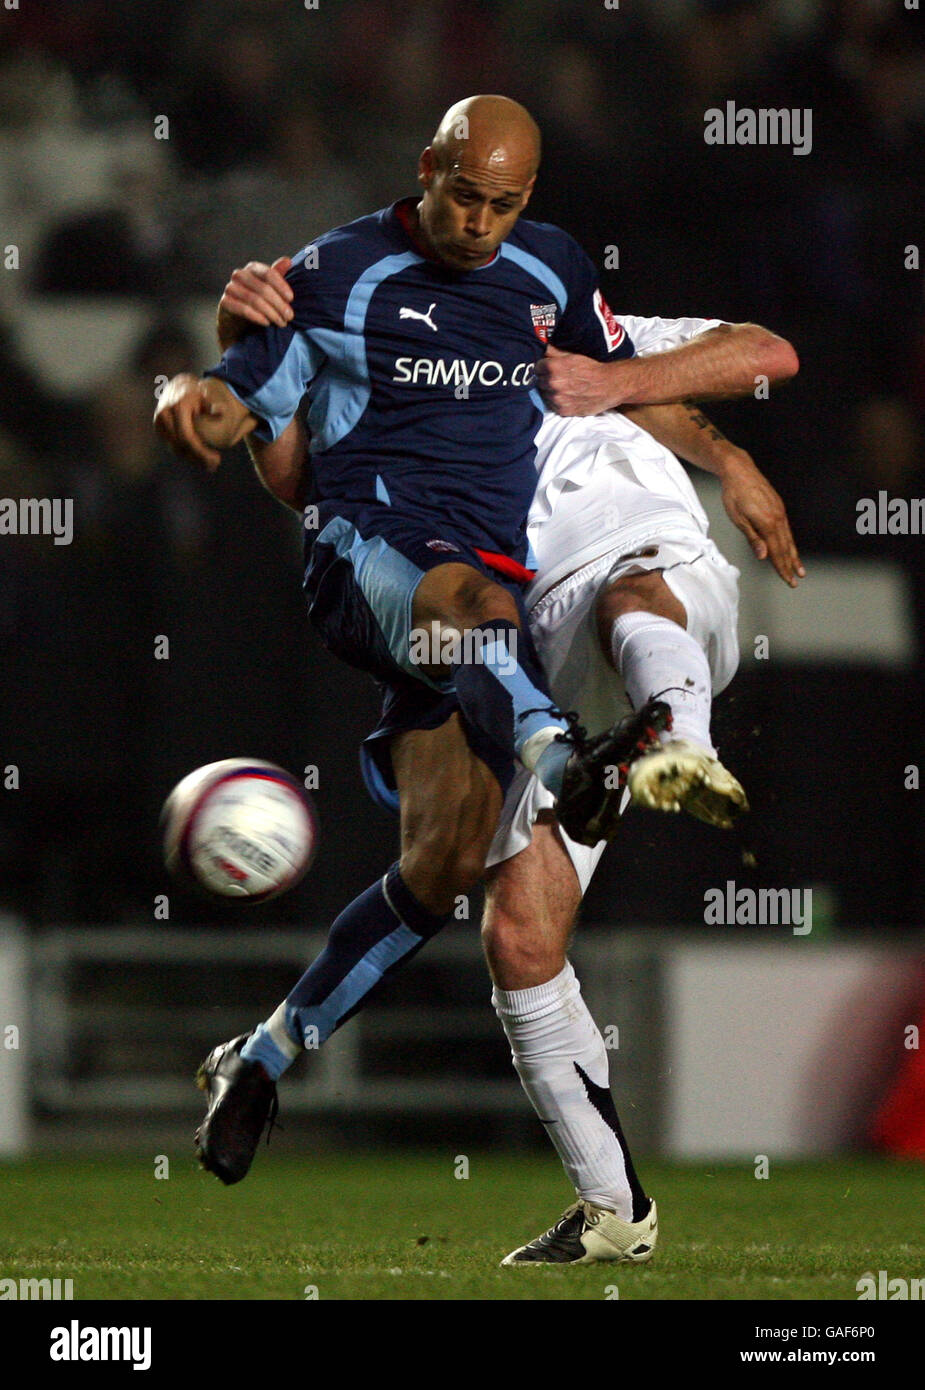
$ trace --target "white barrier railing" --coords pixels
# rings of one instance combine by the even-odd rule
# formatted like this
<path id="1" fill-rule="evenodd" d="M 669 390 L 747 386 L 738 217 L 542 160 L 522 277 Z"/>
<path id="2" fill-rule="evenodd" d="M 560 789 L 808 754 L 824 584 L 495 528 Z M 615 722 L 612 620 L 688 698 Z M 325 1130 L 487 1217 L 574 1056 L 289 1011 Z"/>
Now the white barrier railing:
<path id="1" fill-rule="evenodd" d="M 290 987 L 324 943 L 323 935 L 262 929 L 224 932 L 185 930 L 71 928 L 40 933 L 31 940 L 33 1013 L 37 1021 L 32 1071 L 32 1097 L 43 1115 L 83 1121 L 110 1113 L 149 1118 L 170 1110 L 198 1113 L 202 1100 L 191 1084 L 192 1069 L 211 1046 L 250 1027 L 278 1002 L 280 978 Z M 505 1039 L 490 1003 L 490 985 L 476 929 L 447 931 L 411 961 L 384 997 L 372 1001 L 287 1080 L 285 1103 L 289 1114 L 381 1113 L 528 1113 Z M 651 976 L 649 948 L 624 948 L 607 934 L 587 934 L 574 954 L 591 1005 L 601 1019 L 632 1016 L 642 995 L 635 986 Z M 655 1056 L 656 1031 L 650 1021 L 632 1030 L 650 1059 Z M 188 970 L 196 985 L 178 998 L 176 972 Z M 248 1004 L 239 1002 L 242 967 L 250 984 Z M 639 1055 L 632 1069 L 643 1082 L 651 1069 Z M 272 983 L 259 977 L 274 971 Z"/>
<path id="2" fill-rule="evenodd" d="M 28 955 L 26 938 L 18 922 L 10 918 L 0 918 L 0 1158 L 16 1157 L 26 1150 L 29 1140 L 28 1062 L 26 1049 L 30 1039 L 28 977 Z"/>
<path id="3" fill-rule="evenodd" d="M 861 1139 L 871 1108 L 901 1058 L 904 1027 L 921 1019 L 924 941 L 894 946 L 868 935 L 850 942 L 697 930 L 617 933 L 584 928 L 571 953 L 589 1006 L 608 1043 L 614 1094 L 634 1146 L 681 1158 L 738 1157 L 766 1153 L 789 1159 L 838 1152 Z M 18 1051 L 0 1052 L 0 1154 L 20 1153 L 28 1140 L 28 1095 L 41 1118 L 54 1117 L 63 1131 L 115 1117 L 125 1129 L 171 1111 L 199 1114 L 201 1100 L 191 1083 L 194 1066 L 212 1045 L 248 1028 L 268 1012 L 324 943 L 321 935 L 263 929 L 227 932 L 138 929 L 49 931 L 26 940 L 10 928 L 0 931 L 0 1026 L 21 1020 Z M 503 1115 L 530 1116 L 489 999 L 489 984 L 475 929 L 449 929 L 412 960 L 396 980 L 286 1080 L 285 1110 L 293 1115 Z"/>

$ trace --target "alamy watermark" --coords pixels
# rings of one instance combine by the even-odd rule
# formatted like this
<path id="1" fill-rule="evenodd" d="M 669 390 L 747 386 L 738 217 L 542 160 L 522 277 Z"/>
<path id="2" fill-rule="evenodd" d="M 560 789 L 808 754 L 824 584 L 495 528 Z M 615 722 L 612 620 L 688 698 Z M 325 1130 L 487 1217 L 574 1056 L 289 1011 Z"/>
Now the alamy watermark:
<path id="1" fill-rule="evenodd" d="M 723 108 L 710 108 L 704 112 L 704 142 L 711 145 L 790 145 L 795 156 L 810 154 L 812 147 L 812 108 L 758 108 L 737 107 L 734 101 L 728 100 Z"/>
<path id="2" fill-rule="evenodd" d="M 102 1327 L 83 1325 L 75 1318 L 68 1325 L 51 1328 L 49 1354 L 52 1361 L 86 1361 L 95 1362 L 122 1361 L 131 1362 L 134 1370 L 148 1370 L 152 1362 L 152 1333 L 150 1327 L 128 1326 L 110 1326 Z"/>
<path id="3" fill-rule="evenodd" d="M 856 528 L 859 535 L 922 535 L 925 531 L 925 498 L 889 497 L 888 491 L 880 489 L 876 498 L 868 497 L 859 499 L 856 505 L 857 517 Z"/>
<path id="4" fill-rule="evenodd" d="M 72 543 L 74 532 L 74 503 L 72 498 L 0 498 L 0 537 L 10 535 L 53 536 L 55 545 L 68 545 Z"/>
<path id="5" fill-rule="evenodd" d="M 791 925 L 794 936 L 808 934 L 812 928 L 812 889 L 771 889 L 737 888 L 734 880 L 728 880 L 723 888 L 708 889 L 704 894 L 704 922 L 708 925 Z"/>
<path id="6" fill-rule="evenodd" d="M 0 1277 L 0 1301 L 58 1301 L 74 1299 L 74 1282 L 72 1278 L 26 1278 Z"/>
<path id="7" fill-rule="evenodd" d="M 443 665 L 463 665 L 486 664 L 502 676 L 511 676 L 517 669 L 516 645 L 517 637 L 516 629 L 501 629 L 496 631 L 489 628 L 468 629 L 463 632 L 435 621 L 427 627 L 413 628 L 409 634 L 409 661 L 414 665 L 428 667 Z"/>
<path id="8" fill-rule="evenodd" d="M 866 1271 L 857 1282 L 855 1286 L 858 1296 L 858 1301 L 869 1300 L 908 1301 L 925 1301 L 925 1278 L 916 1278 L 908 1279 L 901 1277 L 889 1278 L 887 1271 L 879 1270 L 876 1274 Z"/>

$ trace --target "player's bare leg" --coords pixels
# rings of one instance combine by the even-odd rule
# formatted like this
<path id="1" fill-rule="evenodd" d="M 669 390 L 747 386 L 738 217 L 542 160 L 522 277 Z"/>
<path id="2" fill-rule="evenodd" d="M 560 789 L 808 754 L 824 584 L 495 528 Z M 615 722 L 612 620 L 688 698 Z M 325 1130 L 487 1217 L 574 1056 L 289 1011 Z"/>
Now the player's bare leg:
<path id="1" fill-rule="evenodd" d="M 444 916 L 453 911 L 458 895 L 469 892 L 480 881 L 503 799 L 500 786 L 488 767 L 470 751 L 459 715 L 455 714 L 435 730 L 411 730 L 392 739 L 391 755 L 401 802 L 401 853 L 399 864 L 403 879 L 419 901 L 433 913 Z"/>
<path id="2" fill-rule="evenodd" d="M 610 1091 L 605 1043 L 581 996 L 579 984 L 567 959 L 567 948 L 582 891 L 558 827 L 548 812 L 541 812 L 529 847 L 489 871 L 482 931 L 484 948 L 494 983 L 493 1002 L 511 1045 L 513 1061 L 525 1090 L 558 1153 L 578 1199 L 549 1231 L 507 1256 L 504 1264 L 585 1263 L 597 1260 L 648 1261 L 657 1240 L 657 1213 L 636 1175 Z"/>
<path id="3" fill-rule="evenodd" d="M 368 1000 L 372 991 L 404 964 L 446 923 L 457 896 L 472 889 L 480 878 L 503 801 L 496 776 L 470 750 L 457 713 L 433 730 L 409 730 L 393 738 L 392 759 L 401 802 L 402 857 L 385 875 L 350 904 L 333 923 L 326 946 L 276 1011 L 257 1029 L 215 1049 L 199 1070 L 199 1084 L 208 1096 L 208 1111 L 196 1135 L 200 1161 L 226 1184 L 239 1182 L 248 1172 L 266 1122 L 276 1115 L 276 1081 L 305 1047 L 314 1051 Z"/>
<path id="4" fill-rule="evenodd" d="M 687 812 L 710 824 L 730 829 L 737 817 L 749 807 L 740 782 L 717 759 L 709 731 L 712 696 L 710 668 L 703 649 L 687 631 L 687 613 L 659 570 L 621 576 L 602 589 L 596 604 L 597 633 L 606 658 L 622 678 L 629 698 L 634 707 L 656 694 L 672 708 L 672 733 L 663 736 L 660 747 L 638 760 L 629 771 L 628 786 L 634 803 L 650 809 Z"/>
<path id="5" fill-rule="evenodd" d="M 482 943 L 493 982 L 500 990 L 511 991 L 534 988 L 556 976 L 565 966 L 569 942 L 582 897 L 578 880 L 559 831 L 550 811 L 542 811 L 534 825 L 532 842 L 523 851 L 487 870 L 485 907 L 482 926 Z"/>

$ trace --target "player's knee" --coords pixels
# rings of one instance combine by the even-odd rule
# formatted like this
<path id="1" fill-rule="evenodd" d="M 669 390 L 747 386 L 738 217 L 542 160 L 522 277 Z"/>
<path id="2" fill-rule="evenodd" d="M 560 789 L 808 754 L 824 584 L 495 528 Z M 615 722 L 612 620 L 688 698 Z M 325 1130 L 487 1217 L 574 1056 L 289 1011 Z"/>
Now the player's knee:
<path id="1" fill-rule="evenodd" d="M 476 886 L 484 869 L 484 861 L 479 862 L 476 856 L 455 857 L 445 852 L 437 859 L 412 850 L 401 857 L 402 876 L 410 889 L 423 905 L 434 913 L 447 914 L 459 905 L 459 899 L 469 894 Z"/>
<path id="2" fill-rule="evenodd" d="M 480 882 L 485 870 L 485 865 L 491 838 L 483 835 L 468 836 L 461 825 L 460 832 L 453 839 L 448 847 L 446 859 L 448 875 L 455 884 L 458 892 L 468 892 Z"/>
<path id="3" fill-rule="evenodd" d="M 464 827 L 458 824 L 450 826 L 441 818 L 440 822 L 421 827 L 407 842 L 401 861 L 403 876 L 415 892 L 425 901 L 443 903 L 450 907 L 458 895 L 467 893 L 477 885 L 483 874 L 490 841 L 483 836 L 474 837 L 465 833 Z"/>
<path id="4" fill-rule="evenodd" d="M 559 974 L 565 966 L 565 945 L 536 932 L 533 925 L 524 921 L 515 913 L 487 905 L 481 931 L 483 948 L 494 982 L 506 990 L 529 988 L 545 983 Z"/>
<path id="5" fill-rule="evenodd" d="M 469 628 L 500 619 L 519 624 L 519 617 L 516 604 L 511 594 L 492 580 L 473 571 L 471 575 L 462 580 L 452 593 L 449 600 L 450 618 L 461 629 Z"/>

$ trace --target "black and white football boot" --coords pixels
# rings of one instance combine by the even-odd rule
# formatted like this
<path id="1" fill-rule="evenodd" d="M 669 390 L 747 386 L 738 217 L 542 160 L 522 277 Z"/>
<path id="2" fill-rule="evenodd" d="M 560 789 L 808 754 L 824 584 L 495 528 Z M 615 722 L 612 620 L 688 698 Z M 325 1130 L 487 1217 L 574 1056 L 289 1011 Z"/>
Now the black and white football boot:
<path id="1" fill-rule="evenodd" d="M 651 698 L 638 710 L 620 721 L 604 733 L 589 738 L 574 717 L 570 716 L 571 728 L 556 737 L 562 741 L 573 744 L 575 749 L 566 766 L 561 793 L 555 808 L 557 818 L 565 831 L 575 842 L 588 846 L 611 839 L 618 828 L 623 792 L 635 760 L 659 745 L 659 733 L 671 729 L 671 711 L 667 702 Z"/>
<path id="2" fill-rule="evenodd" d="M 646 1216 L 634 1223 L 626 1222 L 610 1211 L 580 1198 L 565 1211 L 559 1221 L 541 1236 L 508 1254 L 501 1262 L 502 1266 L 612 1262 L 644 1263 L 650 1260 L 657 1244 L 658 1224 L 656 1203 L 651 1199 Z"/>
<path id="3" fill-rule="evenodd" d="M 247 1061 L 240 1056 L 241 1048 L 252 1034 L 247 1033 L 216 1047 L 199 1067 L 196 1078 L 198 1087 L 206 1092 L 208 1103 L 206 1115 L 195 1135 L 197 1155 L 203 1168 L 213 1173 L 227 1186 L 241 1181 L 249 1171 L 262 1134 L 268 1123 L 271 1131 L 279 1108 L 276 1086 L 259 1062 Z"/>

